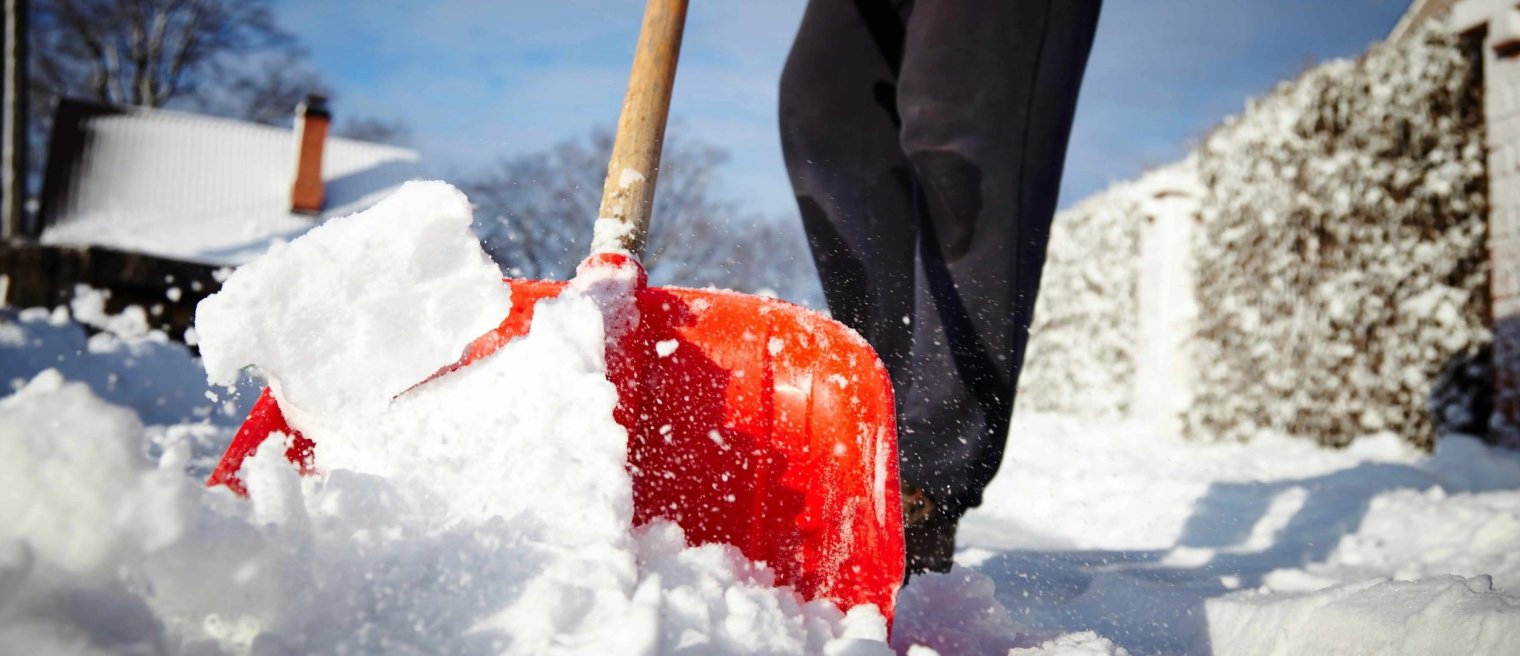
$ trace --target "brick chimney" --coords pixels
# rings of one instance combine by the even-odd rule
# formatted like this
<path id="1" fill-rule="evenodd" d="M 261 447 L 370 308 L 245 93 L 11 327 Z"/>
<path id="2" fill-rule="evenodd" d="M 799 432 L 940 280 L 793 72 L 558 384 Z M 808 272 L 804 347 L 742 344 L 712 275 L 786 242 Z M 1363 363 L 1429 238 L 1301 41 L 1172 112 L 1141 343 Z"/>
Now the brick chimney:
<path id="1" fill-rule="evenodd" d="M 331 119 L 326 97 L 319 95 L 310 95 L 296 108 L 295 129 L 297 144 L 297 159 L 294 179 L 291 191 L 291 211 L 304 214 L 319 214 L 324 202 L 324 189 L 321 175 L 324 146 Z"/>

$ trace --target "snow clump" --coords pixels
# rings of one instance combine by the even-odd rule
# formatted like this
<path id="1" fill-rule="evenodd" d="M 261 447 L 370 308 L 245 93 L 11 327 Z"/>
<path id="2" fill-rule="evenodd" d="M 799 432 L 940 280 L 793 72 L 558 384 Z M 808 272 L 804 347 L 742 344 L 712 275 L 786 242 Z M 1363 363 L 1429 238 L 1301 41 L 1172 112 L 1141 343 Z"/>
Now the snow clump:
<path id="1" fill-rule="evenodd" d="M 272 248 L 269 253 L 241 268 L 197 308 L 196 328 L 210 382 L 230 385 L 244 366 L 256 363 L 268 378 L 285 415 L 298 423 L 312 424 L 351 410 L 373 413 L 385 408 L 391 399 L 458 358 L 466 342 L 495 327 L 511 306 L 498 269 L 482 251 L 469 229 L 472 217 L 469 201 L 461 192 L 442 182 L 411 182 L 366 212 L 326 222 L 289 244 Z"/>

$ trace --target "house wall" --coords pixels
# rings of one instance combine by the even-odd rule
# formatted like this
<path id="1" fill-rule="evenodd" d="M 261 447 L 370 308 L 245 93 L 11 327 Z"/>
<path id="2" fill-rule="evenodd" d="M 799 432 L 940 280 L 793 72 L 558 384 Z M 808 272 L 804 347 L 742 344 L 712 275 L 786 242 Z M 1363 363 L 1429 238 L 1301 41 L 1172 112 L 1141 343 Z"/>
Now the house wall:
<path id="1" fill-rule="evenodd" d="M 1491 291 L 1493 299 L 1495 384 L 1495 414 L 1493 426 L 1500 441 L 1520 447 L 1520 56 L 1497 54 L 1492 47 L 1485 47 L 1486 118 L 1489 126 L 1489 178 L 1491 202 L 1489 246 L 1493 276 Z"/>
<path id="2" fill-rule="evenodd" d="M 1495 385 L 1494 412 L 1490 423 L 1495 441 L 1520 447 L 1520 11 L 1514 2 L 1491 0 L 1464 0 L 1454 6 L 1451 28 L 1461 33 L 1482 34 L 1490 207 L 1488 241 L 1492 276 L 1491 282 Z"/>

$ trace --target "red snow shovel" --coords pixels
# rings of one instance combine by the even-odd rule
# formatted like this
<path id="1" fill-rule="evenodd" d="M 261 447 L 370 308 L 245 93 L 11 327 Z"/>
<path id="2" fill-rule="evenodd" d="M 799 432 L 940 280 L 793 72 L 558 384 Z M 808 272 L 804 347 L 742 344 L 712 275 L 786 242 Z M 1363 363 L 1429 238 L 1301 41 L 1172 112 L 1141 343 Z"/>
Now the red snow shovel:
<path id="1" fill-rule="evenodd" d="M 874 602 L 890 621 L 904 565 L 893 395 L 886 370 L 870 346 L 846 326 L 801 307 L 776 300 L 722 291 L 648 287 L 636 256 L 644 246 L 687 0 L 648 1 L 598 216 L 619 221 L 624 229 L 605 231 L 581 267 L 637 267 L 639 324 L 608 349 L 608 376 L 620 394 L 614 417 L 629 433 L 628 467 L 632 476 L 636 524 L 663 517 L 679 523 L 691 544 L 728 543 L 773 570 L 778 584 L 793 585 L 804 597 L 826 597 L 845 607 Z M 293 436 L 286 456 L 305 473 L 317 472 L 312 443 L 287 424 L 272 394 L 266 388 L 207 483 L 246 493 L 237 476 L 243 460 L 274 431 Z M 529 328 L 536 301 L 559 295 L 566 282 L 510 280 L 512 309 L 501 326 L 471 343 L 460 360 L 439 375 L 488 355 Z"/>

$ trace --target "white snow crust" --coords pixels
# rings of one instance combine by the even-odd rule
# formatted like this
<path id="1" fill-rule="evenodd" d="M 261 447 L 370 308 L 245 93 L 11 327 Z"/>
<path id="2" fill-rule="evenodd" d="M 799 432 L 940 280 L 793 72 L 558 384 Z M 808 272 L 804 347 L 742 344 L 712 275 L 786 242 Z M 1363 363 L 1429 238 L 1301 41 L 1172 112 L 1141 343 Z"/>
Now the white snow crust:
<path id="1" fill-rule="evenodd" d="M 1278 595 L 1247 592 L 1210 600 L 1206 605 L 1211 643 L 1225 646 L 1216 653 L 1235 654 L 1280 653 L 1361 653 L 1438 655 L 1501 654 L 1515 648 L 1520 599 L 1494 593 L 1490 577 L 1447 576 L 1411 581 L 1370 580 L 1340 585 L 1315 593 Z M 1259 631 L 1261 623 L 1287 628 L 1273 633 Z"/>

